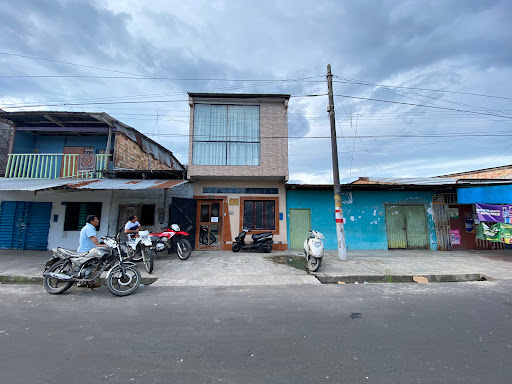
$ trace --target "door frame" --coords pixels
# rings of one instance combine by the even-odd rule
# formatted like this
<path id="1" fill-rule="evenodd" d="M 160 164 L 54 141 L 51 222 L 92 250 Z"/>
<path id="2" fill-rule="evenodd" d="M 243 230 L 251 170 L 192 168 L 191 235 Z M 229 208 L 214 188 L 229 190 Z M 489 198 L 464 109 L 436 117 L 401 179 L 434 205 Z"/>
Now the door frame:
<path id="1" fill-rule="evenodd" d="M 194 199 L 197 199 L 196 226 L 195 235 L 196 233 L 195 246 L 195 250 L 222 250 L 223 241 L 224 221 L 230 219 L 224 215 L 224 208 L 225 198 L 220 197 L 216 197 L 212 199 L 208 198 L 202 198 L 202 196 L 195 196 Z M 216 246 L 208 245 L 201 244 L 199 240 L 200 236 L 200 229 L 201 225 L 211 225 L 213 224 L 219 227 Z M 213 203 L 219 203 L 219 221 L 215 223 L 216 222 L 201 222 L 201 204 L 211 204 Z"/>

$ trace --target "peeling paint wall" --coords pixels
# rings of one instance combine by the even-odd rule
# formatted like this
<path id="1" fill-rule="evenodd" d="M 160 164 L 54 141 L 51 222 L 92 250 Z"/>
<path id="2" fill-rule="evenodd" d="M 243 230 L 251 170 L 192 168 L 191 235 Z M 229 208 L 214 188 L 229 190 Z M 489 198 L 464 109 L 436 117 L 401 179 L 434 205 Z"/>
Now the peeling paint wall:
<path id="1" fill-rule="evenodd" d="M 349 250 L 388 250 L 385 211 L 385 204 L 425 205 L 427 213 L 428 234 L 431 249 L 437 249 L 435 229 L 432 213 L 432 193 L 411 191 L 407 192 L 397 191 L 356 191 L 349 193 L 342 193 L 342 203 L 343 215 L 346 219 L 345 228 L 346 245 Z M 337 249 L 336 227 L 334 217 L 334 197 L 332 191 L 287 190 L 287 215 L 290 209 L 298 208 L 311 209 L 311 221 L 312 229 L 322 232 L 325 236 L 324 245 L 326 249 Z"/>

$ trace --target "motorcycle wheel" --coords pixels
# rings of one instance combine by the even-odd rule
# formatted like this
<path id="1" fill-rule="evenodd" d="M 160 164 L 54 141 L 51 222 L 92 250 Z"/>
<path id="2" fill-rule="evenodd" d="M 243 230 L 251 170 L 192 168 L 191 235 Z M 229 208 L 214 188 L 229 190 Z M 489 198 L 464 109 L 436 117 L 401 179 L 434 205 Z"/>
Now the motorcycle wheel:
<path id="1" fill-rule="evenodd" d="M 214 234 L 210 232 L 208 236 L 208 233 L 206 232 L 201 234 L 200 242 L 205 245 L 209 245 L 214 244 L 217 240 Z"/>
<path id="2" fill-rule="evenodd" d="M 114 295 L 119 296 L 126 296 L 131 294 L 140 286 L 141 280 L 141 276 L 140 272 L 136 266 L 125 266 L 125 276 L 123 279 L 122 273 L 121 266 L 117 265 L 110 272 L 107 278 L 107 287 L 110 292 Z"/>
<path id="3" fill-rule="evenodd" d="M 147 273 L 151 274 L 153 270 L 154 262 L 153 253 L 148 247 L 144 246 L 142 247 L 141 248 L 141 252 L 143 259 L 143 263 Z"/>
<path id="4" fill-rule="evenodd" d="M 182 260 L 186 260 L 190 257 L 191 251 L 191 245 L 189 241 L 185 239 L 182 239 L 177 242 L 177 253 L 178 257 Z"/>
<path id="5" fill-rule="evenodd" d="M 51 294 L 61 294 L 68 290 L 74 283 L 71 281 L 64 281 L 49 277 L 43 277 L 43 284 L 46 291 Z M 51 266 L 46 272 L 51 272 L 68 274 L 72 274 L 72 269 L 71 265 L 63 261 L 59 261 Z"/>
<path id="6" fill-rule="evenodd" d="M 309 257 L 309 258 L 307 261 L 307 266 L 309 271 L 312 272 L 316 272 L 320 267 L 322 259 L 317 258 L 313 257 Z"/>
<path id="7" fill-rule="evenodd" d="M 266 253 L 270 253 L 272 251 L 273 245 L 269 242 L 267 242 L 267 244 L 264 248 L 264 252 Z"/>
<path id="8" fill-rule="evenodd" d="M 232 250 L 234 252 L 239 252 L 240 248 L 240 244 L 236 243 L 234 245 L 233 243 Z"/>

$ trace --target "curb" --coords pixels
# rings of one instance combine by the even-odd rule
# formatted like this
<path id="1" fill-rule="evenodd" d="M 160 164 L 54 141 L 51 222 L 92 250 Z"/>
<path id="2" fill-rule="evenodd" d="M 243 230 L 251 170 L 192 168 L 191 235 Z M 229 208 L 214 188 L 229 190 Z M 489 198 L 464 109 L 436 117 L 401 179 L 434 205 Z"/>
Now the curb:
<path id="1" fill-rule="evenodd" d="M 481 281 L 494 280 L 493 278 L 479 273 L 475 273 L 471 274 L 445 274 L 441 275 L 431 274 L 405 275 L 352 275 L 348 276 L 338 275 L 318 274 L 314 274 L 317 279 L 323 284 L 336 284 L 340 282 L 347 283 L 356 283 L 360 284 L 369 283 L 417 283 L 412 279 L 415 277 L 425 277 L 430 282 L 460 282 Z"/>
<path id="2" fill-rule="evenodd" d="M 0 284 L 34 284 L 43 285 L 43 277 L 25 276 L 17 275 L 19 276 L 13 275 L 15 276 L 9 275 L 0 275 Z M 159 279 L 156 277 L 142 277 L 141 284 L 148 285 L 152 284 Z M 105 278 L 100 278 L 98 279 L 103 285 L 107 284 Z"/>

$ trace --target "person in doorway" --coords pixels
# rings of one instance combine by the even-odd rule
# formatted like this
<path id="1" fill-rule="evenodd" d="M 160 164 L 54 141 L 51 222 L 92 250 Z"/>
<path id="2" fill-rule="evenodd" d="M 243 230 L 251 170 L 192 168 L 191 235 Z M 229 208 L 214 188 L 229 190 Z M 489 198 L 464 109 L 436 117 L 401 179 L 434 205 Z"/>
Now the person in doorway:
<path id="1" fill-rule="evenodd" d="M 139 222 L 138 221 L 138 217 L 135 215 L 130 215 L 128 221 L 125 225 L 124 233 L 127 235 L 128 239 L 129 239 L 134 235 L 138 234 L 141 227 Z"/>
<path id="2" fill-rule="evenodd" d="M 82 229 L 80 233 L 78 252 L 87 252 L 96 247 L 105 247 L 106 245 L 100 243 L 96 236 L 96 228 L 99 224 L 99 219 L 94 215 L 89 215 L 86 219 L 86 224 Z M 79 287 L 85 287 L 96 288 L 101 286 L 101 284 L 95 281 L 79 283 L 78 284 Z"/>

